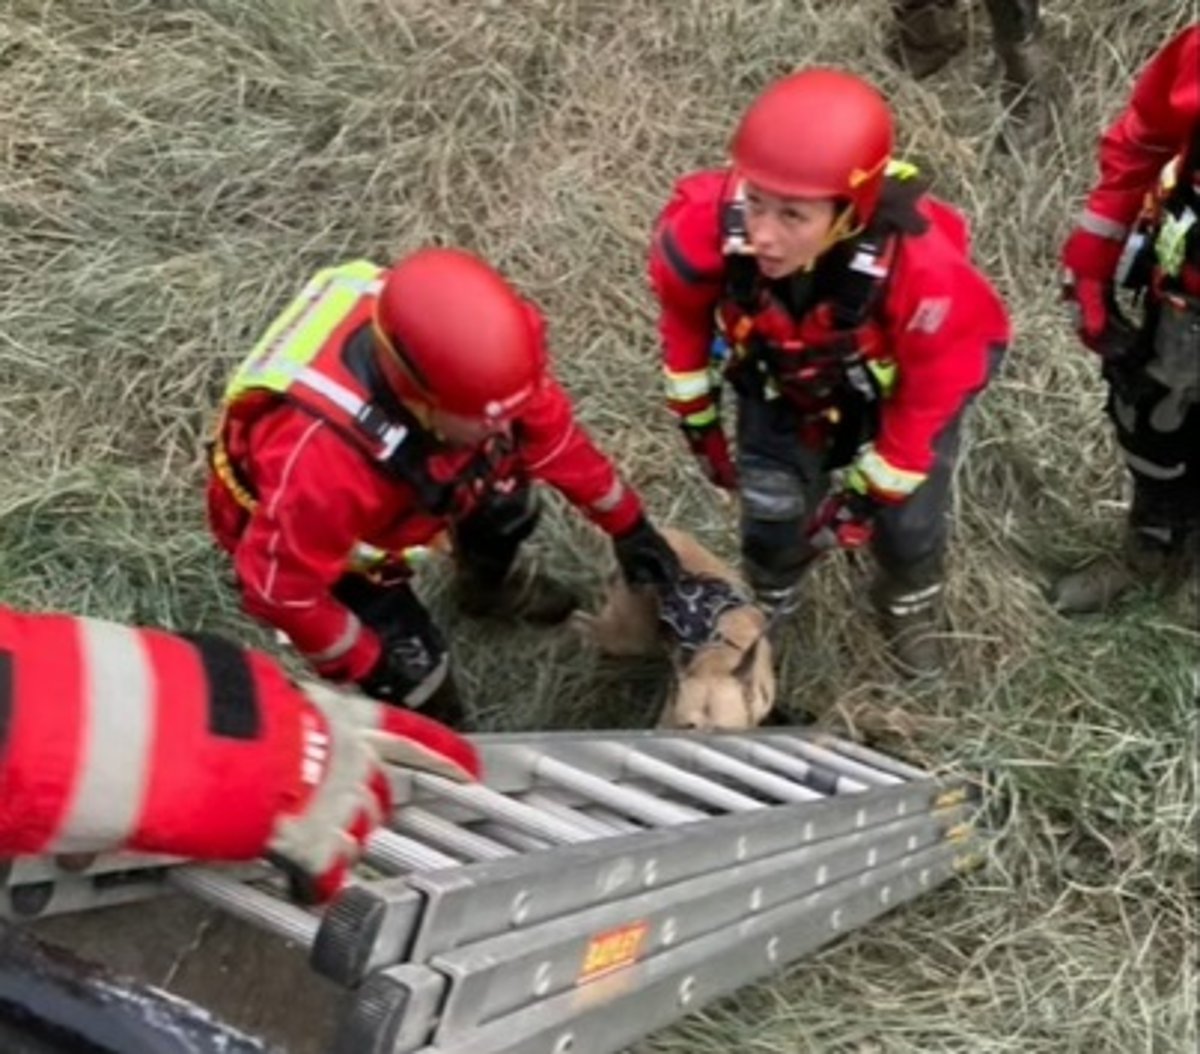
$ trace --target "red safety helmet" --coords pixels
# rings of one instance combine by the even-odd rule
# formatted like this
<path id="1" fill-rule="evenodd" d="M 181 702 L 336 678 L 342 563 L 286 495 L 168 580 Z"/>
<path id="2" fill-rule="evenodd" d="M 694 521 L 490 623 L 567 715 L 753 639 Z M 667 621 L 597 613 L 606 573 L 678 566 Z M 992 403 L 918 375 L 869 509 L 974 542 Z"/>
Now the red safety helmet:
<path id="1" fill-rule="evenodd" d="M 394 381 L 399 396 L 465 418 L 502 419 L 511 416 L 533 395 L 545 377 L 546 365 L 541 320 L 532 306 L 523 300 L 495 270 L 473 255 L 458 249 L 426 248 L 399 260 L 389 271 L 378 296 L 374 321 L 377 334 L 394 354 L 400 368 Z"/>
<path id="2" fill-rule="evenodd" d="M 784 77 L 765 89 L 747 109 L 732 139 L 731 152 L 737 175 L 768 192 L 785 197 L 844 199 L 850 202 L 860 223 L 868 222 L 878 201 L 893 143 L 892 119 L 888 105 L 875 89 L 855 75 L 832 69 L 810 69 Z"/>

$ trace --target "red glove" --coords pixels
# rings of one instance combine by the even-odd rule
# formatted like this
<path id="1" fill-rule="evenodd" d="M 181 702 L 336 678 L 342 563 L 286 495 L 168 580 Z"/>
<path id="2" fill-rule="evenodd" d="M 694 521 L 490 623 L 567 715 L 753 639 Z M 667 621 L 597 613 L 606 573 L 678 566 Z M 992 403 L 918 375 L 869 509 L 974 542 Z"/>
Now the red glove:
<path id="1" fill-rule="evenodd" d="M 1063 296 L 1073 309 L 1075 328 L 1081 340 L 1088 348 L 1106 358 L 1118 357 L 1127 350 L 1135 334 L 1134 329 L 1118 310 L 1114 294 L 1114 276 L 1123 248 L 1123 242 L 1077 227 L 1064 245 L 1062 260 L 1065 270 Z"/>
<path id="2" fill-rule="evenodd" d="M 324 687 L 297 688 L 267 656 L 209 637 L 194 639 L 67 616 L 23 616 L 0 608 L 0 704 L 6 703 L 8 721 L 0 727 L 0 855 L 136 850 L 204 860 L 236 861 L 270 855 L 294 878 L 293 889 L 317 900 L 336 892 L 367 836 L 390 813 L 390 796 L 381 761 L 415 765 L 461 780 L 477 776 L 479 763 L 470 744 L 434 721 Z"/>
<path id="3" fill-rule="evenodd" d="M 868 496 L 852 490 L 842 490 L 827 496 L 819 505 L 807 528 L 808 541 L 819 551 L 839 548 L 851 550 L 860 548 L 870 541 L 874 532 L 874 518 L 879 504 Z"/>
<path id="4" fill-rule="evenodd" d="M 729 452 L 727 439 L 719 421 L 698 427 L 685 424 L 681 426 L 688 445 L 709 482 L 722 490 L 735 491 L 737 486 L 737 474 Z"/>
<path id="5" fill-rule="evenodd" d="M 344 695 L 325 685 L 310 683 L 299 689 L 290 685 L 309 742 L 301 759 L 301 771 L 316 765 L 322 736 L 327 737 L 322 773 L 305 779 L 305 788 L 292 807 L 278 815 L 264 854 L 289 874 L 293 897 L 308 902 L 323 902 L 339 891 L 370 834 L 392 814 L 391 793 L 382 763 L 431 772 L 460 782 L 478 778 L 480 764 L 471 744 L 435 721 L 405 709 L 380 704 L 361 696 Z"/>

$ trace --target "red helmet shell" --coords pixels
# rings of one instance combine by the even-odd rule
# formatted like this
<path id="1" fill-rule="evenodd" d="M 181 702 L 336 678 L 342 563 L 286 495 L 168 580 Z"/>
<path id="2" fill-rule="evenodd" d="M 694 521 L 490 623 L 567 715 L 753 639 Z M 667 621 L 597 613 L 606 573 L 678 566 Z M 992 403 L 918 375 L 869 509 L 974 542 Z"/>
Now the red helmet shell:
<path id="1" fill-rule="evenodd" d="M 893 143 L 893 124 L 889 107 L 880 94 L 862 79 L 843 71 L 819 68 L 801 71 L 774 82 L 747 109 L 732 138 L 731 152 L 737 175 L 767 192 L 785 197 L 846 199 L 851 202 L 861 223 L 869 220 L 877 204 Z"/>
<path id="2" fill-rule="evenodd" d="M 469 418 L 497 418 L 511 415 L 534 393 L 544 377 L 546 365 L 541 320 L 535 309 L 520 297 L 496 271 L 474 255 L 458 249 L 425 248 L 399 260 L 387 274 L 377 301 L 376 324 L 395 352 L 406 375 L 402 397 L 414 398 L 446 412 Z"/>

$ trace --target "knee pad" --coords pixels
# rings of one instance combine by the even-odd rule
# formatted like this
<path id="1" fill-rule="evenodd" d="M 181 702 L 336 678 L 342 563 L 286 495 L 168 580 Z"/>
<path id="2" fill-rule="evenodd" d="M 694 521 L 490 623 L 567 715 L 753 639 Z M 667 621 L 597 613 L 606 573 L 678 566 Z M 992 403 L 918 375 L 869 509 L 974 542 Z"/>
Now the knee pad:
<path id="1" fill-rule="evenodd" d="M 742 463 L 739 467 L 739 490 L 744 515 L 748 520 L 766 522 L 801 522 L 807 514 L 804 485 L 795 473 L 782 469 Z"/>

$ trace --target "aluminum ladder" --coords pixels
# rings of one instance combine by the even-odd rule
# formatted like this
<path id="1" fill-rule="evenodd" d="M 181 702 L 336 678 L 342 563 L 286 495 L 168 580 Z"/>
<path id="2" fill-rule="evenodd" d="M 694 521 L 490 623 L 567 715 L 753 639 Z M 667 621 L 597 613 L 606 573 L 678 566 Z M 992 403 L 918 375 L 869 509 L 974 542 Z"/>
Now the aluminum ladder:
<path id="1" fill-rule="evenodd" d="M 728 992 L 777 970 L 981 861 L 985 838 L 975 827 L 980 805 L 970 782 L 939 778 L 856 744 L 808 729 L 782 728 L 732 734 L 645 732 L 473 735 L 484 765 L 485 782 L 462 786 L 434 775 L 391 769 L 398 807 L 389 828 L 373 835 L 354 882 L 322 913 L 288 903 L 276 875 L 260 867 L 218 868 L 140 855 L 14 860 L 0 866 L 0 916 L 19 921 L 181 890 L 304 947 L 314 969 L 350 990 L 329 1054 L 608 1054 Z"/>

